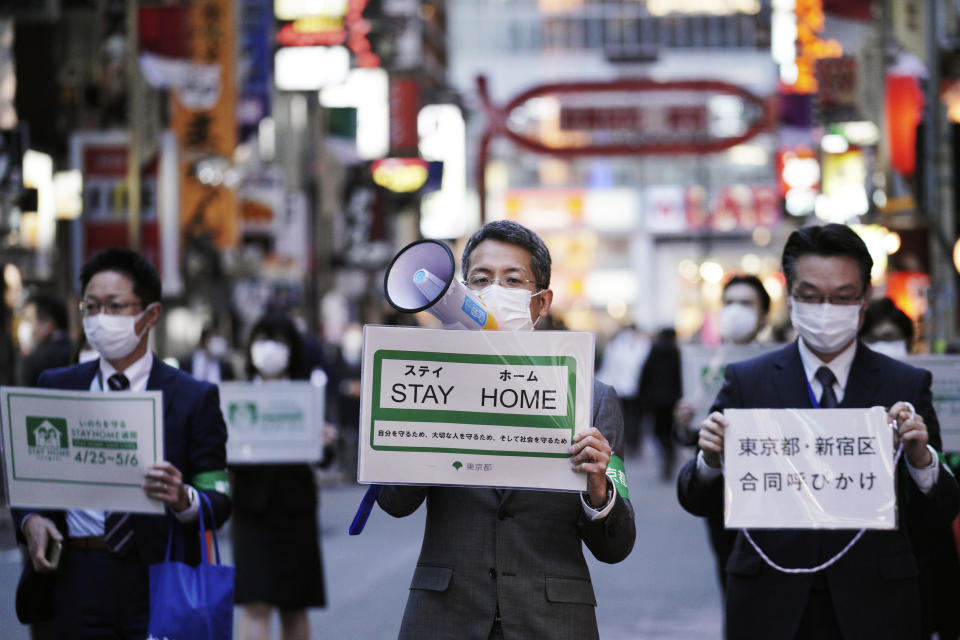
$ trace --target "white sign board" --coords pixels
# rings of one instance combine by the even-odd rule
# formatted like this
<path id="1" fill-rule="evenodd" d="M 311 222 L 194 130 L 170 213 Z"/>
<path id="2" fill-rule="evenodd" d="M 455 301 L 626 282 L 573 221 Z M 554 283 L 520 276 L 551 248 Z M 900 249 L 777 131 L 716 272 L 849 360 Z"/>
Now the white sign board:
<path id="1" fill-rule="evenodd" d="M 960 355 L 928 355 L 926 356 L 909 356 L 904 360 L 910 365 L 928 370 L 933 374 L 932 383 L 933 403 L 939 421 L 943 452 L 960 452 Z"/>
<path id="2" fill-rule="evenodd" d="M 228 428 L 227 451 L 227 464 L 280 463 L 317 463 L 322 455 L 322 432 L 324 421 L 324 388 L 305 381 L 278 381 L 259 383 L 229 382 L 220 384 L 221 409 Z"/>
<path id="3" fill-rule="evenodd" d="M 148 498 L 142 488 L 147 467 L 163 459 L 163 432 L 162 395 L 161 391 L 109 393 L 11 387 L 3 387 L 0 392 L 3 462 L 9 504 L 18 507 L 62 509 L 67 508 L 156 513 L 163 513 L 163 502 Z"/>
<path id="4" fill-rule="evenodd" d="M 586 476 L 572 471 L 568 451 L 575 433 L 590 427 L 594 345 L 593 333 L 555 332 L 464 331 L 365 326 L 364 336 L 358 480 L 362 483 L 430 484 L 527 488 L 585 491 Z"/>
<path id="5" fill-rule="evenodd" d="M 682 380 L 683 386 L 683 399 L 694 408 L 693 424 L 697 425 L 709 414 L 709 410 L 722 386 L 726 365 L 750 359 L 782 347 L 784 345 L 770 345 L 753 344 L 744 346 L 724 345 L 717 347 L 709 347 L 701 345 L 681 345 Z"/>
<path id="6" fill-rule="evenodd" d="M 724 412 L 731 422 L 724 439 L 725 523 L 726 528 L 891 529 L 896 528 L 896 504 L 893 458 L 893 434 L 883 407 L 867 409 L 729 409 Z"/>

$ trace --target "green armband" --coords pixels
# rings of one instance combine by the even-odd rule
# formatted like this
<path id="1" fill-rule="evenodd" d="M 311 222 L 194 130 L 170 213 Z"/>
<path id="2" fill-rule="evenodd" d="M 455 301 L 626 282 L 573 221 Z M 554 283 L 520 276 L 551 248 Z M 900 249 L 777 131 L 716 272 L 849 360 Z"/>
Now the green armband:
<path id="1" fill-rule="evenodd" d="M 621 498 L 629 499 L 629 494 L 623 461 L 617 455 L 612 455 L 608 463 L 606 474 L 611 480 Z"/>
<path id="2" fill-rule="evenodd" d="M 948 472 L 951 476 L 955 476 L 953 469 L 950 463 L 951 462 L 943 452 L 938 451 L 937 454 L 939 461 Z M 951 458 L 952 457 L 957 454 L 951 454 Z M 956 462 L 956 460 L 952 460 L 952 461 Z"/>
<path id="3" fill-rule="evenodd" d="M 211 490 L 230 495 L 230 488 L 228 476 L 226 470 L 215 470 L 198 473 L 194 476 L 191 483 L 196 489 L 203 490 Z"/>

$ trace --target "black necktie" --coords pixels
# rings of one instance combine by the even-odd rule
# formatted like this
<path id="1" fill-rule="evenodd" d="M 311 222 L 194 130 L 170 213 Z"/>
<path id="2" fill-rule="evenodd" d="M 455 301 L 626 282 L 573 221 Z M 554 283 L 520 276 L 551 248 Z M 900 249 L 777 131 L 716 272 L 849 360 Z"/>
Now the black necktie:
<path id="1" fill-rule="evenodd" d="M 821 384 L 823 388 L 819 401 L 820 408 L 836 408 L 839 404 L 834 389 L 834 385 L 836 382 L 836 378 L 833 372 L 827 366 L 822 366 L 815 372 L 815 377 Z"/>
<path id="2" fill-rule="evenodd" d="M 133 528 L 129 513 L 121 512 L 108 512 L 105 517 L 104 528 L 104 540 L 109 550 L 121 556 L 125 555 L 130 551 L 133 534 Z M 121 373 L 115 373 L 108 378 L 107 383 L 111 391 L 123 391 L 129 389 L 130 383 L 127 377 Z"/>
<path id="3" fill-rule="evenodd" d="M 129 389 L 130 383 L 127 377 L 122 373 L 116 373 L 107 378 L 108 385 L 111 391 L 121 391 Z"/>

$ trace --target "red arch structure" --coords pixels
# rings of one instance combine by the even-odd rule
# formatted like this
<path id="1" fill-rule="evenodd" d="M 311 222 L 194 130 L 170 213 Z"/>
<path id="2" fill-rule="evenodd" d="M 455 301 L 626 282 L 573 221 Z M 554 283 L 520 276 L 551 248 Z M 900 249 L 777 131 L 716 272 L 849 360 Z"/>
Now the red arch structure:
<path id="1" fill-rule="evenodd" d="M 716 80 L 682 80 L 661 82 L 644 78 L 622 79 L 610 81 L 579 81 L 543 84 L 522 92 L 502 107 L 496 107 L 490 99 L 486 77 L 481 75 L 476 78 L 478 94 L 487 117 L 487 127 L 480 139 L 477 169 L 477 182 L 480 201 L 481 223 L 486 222 L 486 196 L 485 173 L 489 157 L 489 145 L 496 136 L 506 137 L 522 148 L 536 153 L 565 158 L 597 156 L 704 154 L 723 151 L 743 142 L 772 127 L 774 122 L 773 100 L 763 99 L 736 85 Z M 759 116 L 750 123 L 742 134 L 730 137 L 710 137 L 707 132 L 684 139 L 663 140 L 657 139 L 584 145 L 552 146 L 511 129 L 508 124 L 510 113 L 531 99 L 545 96 L 568 94 L 597 94 L 619 92 L 663 92 L 667 91 L 732 95 L 741 98 L 745 104 L 756 105 Z"/>

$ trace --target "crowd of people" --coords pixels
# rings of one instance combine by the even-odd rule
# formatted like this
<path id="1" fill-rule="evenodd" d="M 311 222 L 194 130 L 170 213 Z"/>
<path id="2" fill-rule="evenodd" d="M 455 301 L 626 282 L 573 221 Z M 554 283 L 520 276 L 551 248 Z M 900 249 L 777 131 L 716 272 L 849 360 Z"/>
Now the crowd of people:
<path id="1" fill-rule="evenodd" d="M 591 425 L 576 434 L 568 450 L 572 470 L 584 476 L 586 489 L 579 493 L 450 486 L 384 486 L 376 499 L 382 511 L 403 518 L 426 504 L 426 526 L 399 632 L 400 638 L 598 638 L 596 599 L 583 547 L 601 562 L 620 563 L 632 550 L 637 535 L 631 499 L 608 474 L 623 457 L 643 454 L 645 423 L 652 424 L 663 480 L 677 483 L 679 503 L 707 523 L 725 603 L 725 637 L 735 639 L 960 638 L 960 573 L 953 525 L 960 509 L 960 490 L 955 479 L 960 452 L 944 452 L 931 392 L 931 374 L 901 361 L 912 350 L 913 324 L 889 299 L 873 300 L 870 278 L 872 260 L 862 240 L 845 225 L 798 228 L 785 243 L 782 260 L 791 324 L 798 338 L 737 363 L 724 356 L 756 345 L 768 322 L 772 301 L 759 278 L 735 275 L 724 286 L 719 321 L 722 342 L 706 372 L 724 380 L 708 413 L 698 416 L 698 399 L 684 392 L 681 350 L 672 327 L 650 336 L 632 325 L 609 341 L 592 387 Z M 208 501 L 215 526 L 231 521 L 241 639 L 268 639 L 274 610 L 284 639 L 310 638 L 307 609 L 325 606 L 327 598 L 317 517 L 319 496 L 313 464 L 227 464 L 227 427 L 218 401 L 218 384 L 240 378 L 260 387 L 321 376 L 327 387 L 327 453 L 348 468 L 355 463 L 361 351 L 357 325 L 334 351 L 300 329 L 289 309 L 272 308 L 246 332 L 241 365 L 217 325 L 204 330 L 196 349 L 171 367 L 149 349 L 151 331 L 163 314 L 161 282 L 153 265 L 134 251 L 112 248 L 91 258 L 80 271 L 82 342 L 70 341 L 68 306 L 50 292 L 34 291 L 23 305 L 16 335 L 0 342 L 2 384 L 107 392 L 158 390 L 164 395 L 164 460 L 148 467 L 142 488 L 147 497 L 160 501 L 186 532 L 195 531 L 202 502 Z M 723 455 L 728 409 L 811 408 L 866 408 L 884 406 L 904 451 L 897 482 L 898 528 L 866 532 L 850 547 L 854 532 L 775 528 L 752 533 L 724 528 Z M 51 637 L 143 638 L 149 616 L 148 567 L 163 558 L 168 521 L 161 516 L 81 509 L 47 510 L 12 509 L 14 531 L 27 550 L 17 610 L 29 622 L 53 621 L 36 630 Z M 468 240 L 461 259 L 464 282 L 501 322 L 520 331 L 540 329 L 553 304 L 550 252 L 535 233 L 511 221 L 488 222 Z M 695 456 L 675 473 L 676 448 L 692 446 Z M 52 539 L 66 551 L 58 563 L 47 554 Z M 188 561 L 199 560 L 199 538 L 188 549 Z M 817 567 L 816 571 L 783 571 L 783 567 Z"/>

